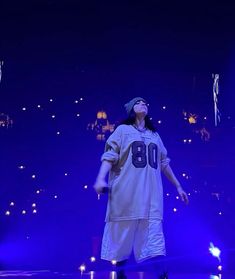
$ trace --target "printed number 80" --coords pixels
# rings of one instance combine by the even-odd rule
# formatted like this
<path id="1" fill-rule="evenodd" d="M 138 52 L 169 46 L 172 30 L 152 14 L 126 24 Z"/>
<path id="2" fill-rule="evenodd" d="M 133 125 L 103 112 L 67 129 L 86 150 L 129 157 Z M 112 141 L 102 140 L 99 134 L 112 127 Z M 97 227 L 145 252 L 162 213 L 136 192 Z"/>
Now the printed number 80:
<path id="1" fill-rule="evenodd" d="M 146 167 L 147 163 L 147 159 L 146 148 L 148 152 L 148 162 L 151 167 L 157 169 L 158 165 L 157 161 L 158 149 L 157 145 L 153 143 L 150 143 L 147 148 L 146 147 L 145 143 L 141 141 L 136 141 L 132 143 L 132 161 L 133 165 L 137 168 L 142 168 Z"/>

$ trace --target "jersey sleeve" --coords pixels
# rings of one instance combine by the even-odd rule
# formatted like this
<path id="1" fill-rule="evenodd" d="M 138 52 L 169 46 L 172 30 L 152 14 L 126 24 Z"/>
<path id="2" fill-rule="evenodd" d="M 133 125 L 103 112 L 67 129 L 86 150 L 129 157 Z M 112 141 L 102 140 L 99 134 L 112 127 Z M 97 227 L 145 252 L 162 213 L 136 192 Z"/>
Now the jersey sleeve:
<path id="1" fill-rule="evenodd" d="M 159 135 L 158 134 L 160 145 L 160 153 L 161 151 L 160 158 L 161 170 L 163 171 L 169 164 L 170 163 L 170 159 L 167 154 L 167 150 L 164 145 Z"/>
<path id="2" fill-rule="evenodd" d="M 101 158 L 101 161 L 105 160 L 109 161 L 113 164 L 116 164 L 119 160 L 120 151 L 122 135 L 121 127 L 119 126 L 110 136 L 107 140 L 105 146 L 105 150 Z"/>

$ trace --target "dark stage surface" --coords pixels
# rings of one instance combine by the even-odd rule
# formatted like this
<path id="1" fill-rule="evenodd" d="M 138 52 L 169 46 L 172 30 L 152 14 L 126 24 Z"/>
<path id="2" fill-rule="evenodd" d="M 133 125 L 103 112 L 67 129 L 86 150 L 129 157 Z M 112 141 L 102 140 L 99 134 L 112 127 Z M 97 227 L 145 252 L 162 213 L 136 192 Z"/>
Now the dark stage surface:
<path id="1" fill-rule="evenodd" d="M 53 278 L 58 279 L 64 278 L 73 279 L 79 278 L 90 279 L 116 279 L 116 276 L 114 272 L 93 272 L 85 273 L 81 274 L 80 272 L 75 273 L 71 273 L 53 272 L 48 270 L 28 271 L 19 270 L 17 271 L 5 271 L 0 272 L 0 277 L 21 278 L 27 278 L 29 277 L 37 279 L 49 279 Z M 222 278 L 231 279 L 235 278 L 235 275 L 230 275 L 228 274 L 220 277 L 216 277 L 209 274 L 201 274 L 197 273 L 193 274 L 186 273 L 182 274 L 177 273 L 175 274 L 169 274 L 169 279 L 218 279 Z M 140 272 L 127 272 L 128 279 L 153 279 L 155 278 L 152 273 Z"/>

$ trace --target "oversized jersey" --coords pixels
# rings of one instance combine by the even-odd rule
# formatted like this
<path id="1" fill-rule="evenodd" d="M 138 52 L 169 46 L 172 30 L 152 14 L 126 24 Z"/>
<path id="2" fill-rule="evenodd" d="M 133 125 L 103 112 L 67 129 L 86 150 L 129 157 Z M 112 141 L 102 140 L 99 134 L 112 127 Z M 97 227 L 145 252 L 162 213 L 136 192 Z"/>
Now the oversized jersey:
<path id="1" fill-rule="evenodd" d="M 100 160 L 106 160 L 112 162 L 112 167 L 109 173 L 108 185 L 110 188 L 106 216 L 106 222 L 113 221 L 156 218 L 163 219 L 163 191 L 162 186 L 161 171 L 168 165 L 170 160 L 167 156 L 167 152 L 158 133 L 147 130 L 143 132 L 138 131 L 133 125 L 119 125 L 107 140 L 105 147 L 105 151 Z"/>

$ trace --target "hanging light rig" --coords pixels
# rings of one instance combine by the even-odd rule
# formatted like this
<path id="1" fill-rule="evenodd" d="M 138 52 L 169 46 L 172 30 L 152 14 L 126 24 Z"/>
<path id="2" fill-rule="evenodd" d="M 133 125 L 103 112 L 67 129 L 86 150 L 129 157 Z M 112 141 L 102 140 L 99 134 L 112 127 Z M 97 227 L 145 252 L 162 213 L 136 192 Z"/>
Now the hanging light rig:
<path id="1" fill-rule="evenodd" d="M 212 74 L 213 82 L 213 93 L 214 109 L 214 116 L 215 126 L 217 127 L 219 122 L 221 121 L 221 114 L 218 107 L 218 103 L 219 87 L 219 74 Z"/>
<path id="2" fill-rule="evenodd" d="M 1 84 L 2 72 L 2 67 L 4 63 L 5 62 L 0 60 L 0 82 Z"/>

